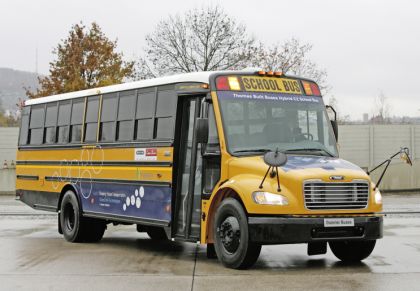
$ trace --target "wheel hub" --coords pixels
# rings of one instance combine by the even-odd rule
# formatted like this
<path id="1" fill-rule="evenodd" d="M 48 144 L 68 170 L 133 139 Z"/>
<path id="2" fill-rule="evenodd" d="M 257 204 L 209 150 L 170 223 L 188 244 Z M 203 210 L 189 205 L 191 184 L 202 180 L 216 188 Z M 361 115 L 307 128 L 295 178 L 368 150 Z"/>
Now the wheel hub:
<path id="1" fill-rule="evenodd" d="M 219 236 L 224 247 L 226 251 L 230 253 L 234 253 L 238 248 L 240 244 L 240 227 L 239 222 L 236 217 L 230 216 L 229 216 L 220 224 L 219 231 Z"/>

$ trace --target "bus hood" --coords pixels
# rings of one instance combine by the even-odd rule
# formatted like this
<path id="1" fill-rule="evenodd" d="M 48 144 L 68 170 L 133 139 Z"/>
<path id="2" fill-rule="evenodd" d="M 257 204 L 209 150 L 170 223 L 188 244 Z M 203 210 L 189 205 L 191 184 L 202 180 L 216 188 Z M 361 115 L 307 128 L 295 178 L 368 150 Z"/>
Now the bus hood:
<path id="1" fill-rule="evenodd" d="M 361 168 L 354 164 L 342 159 L 333 157 L 301 155 L 287 155 L 288 159 L 286 164 L 279 168 L 280 183 L 285 184 L 283 183 L 289 184 L 290 180 L 296 181 L 297 180 L 318 179 L 327 182 L 348 182 L 357 179 L 362 179 L 369 180 L 369 177 Z M 251 157 L 246 157 L 234 158 L 229 164 L 229 176 L 232 177 L 237 175 L 247 173 L 245 174 L 257 175 L 263 178 L 269 166 L 265 164 L 262 156 L 253 156 Z"/>

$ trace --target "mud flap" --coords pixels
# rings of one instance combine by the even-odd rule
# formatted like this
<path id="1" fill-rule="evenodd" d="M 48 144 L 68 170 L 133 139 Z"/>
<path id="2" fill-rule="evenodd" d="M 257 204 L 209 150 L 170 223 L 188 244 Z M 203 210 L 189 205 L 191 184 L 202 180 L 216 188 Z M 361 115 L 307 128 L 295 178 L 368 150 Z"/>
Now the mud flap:
<path id="1" fill-rule="evenodd" d="M 309 242 L 308 244 L 307 253 L 309 256 L 316 255 L 326 254 L 327 252 L 327 242 Z"/>

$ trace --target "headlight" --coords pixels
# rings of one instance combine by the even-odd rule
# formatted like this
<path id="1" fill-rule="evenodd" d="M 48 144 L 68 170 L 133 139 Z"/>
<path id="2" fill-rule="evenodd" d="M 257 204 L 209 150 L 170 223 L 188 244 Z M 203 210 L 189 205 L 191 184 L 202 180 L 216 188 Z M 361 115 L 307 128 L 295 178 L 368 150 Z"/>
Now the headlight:
<path id="1" fill-rule="evenodd" d="M 274 205 L 280 205 L 285 206 L 289 204 L 288 199 L 284 196 L 280 194 L 273 194 L 273 193 L 257 191 L 252 193 L 252 196 L 255 202 L 255 203 L 259 204 Z"/>
<path id="2" fill-rule="evenodd" d="M 376 189 L 374 195 L 376 205 L 377 204 L 382 204 L 382 196 L 379 190 L 380 189 Z"/>

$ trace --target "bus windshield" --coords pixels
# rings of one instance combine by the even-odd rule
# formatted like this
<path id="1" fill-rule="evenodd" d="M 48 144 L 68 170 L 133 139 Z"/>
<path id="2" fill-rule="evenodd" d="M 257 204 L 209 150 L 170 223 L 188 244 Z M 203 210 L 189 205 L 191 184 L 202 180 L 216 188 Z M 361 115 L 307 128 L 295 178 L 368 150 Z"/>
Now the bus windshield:
<path id="1" fill-rule="evenodd" d="M 228 91 L 218 91 L 218 95 L 224 127 L 225 136 L 229 152 L 234 155 L 251 155 L 260 154 L 266 151 L 278 150 L 287 153 L 333 156 L 338 156 L 334 135 L 321 97 L 279 93 Z"/>

